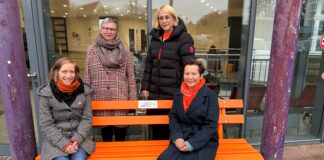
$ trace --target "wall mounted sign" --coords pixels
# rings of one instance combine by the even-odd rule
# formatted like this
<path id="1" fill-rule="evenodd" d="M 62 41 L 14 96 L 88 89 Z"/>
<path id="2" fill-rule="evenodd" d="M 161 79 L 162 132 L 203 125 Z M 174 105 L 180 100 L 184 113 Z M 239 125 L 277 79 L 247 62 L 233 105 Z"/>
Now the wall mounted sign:
<path id="1" fill-rule="evenodd" d="M 323 50 L 324 48 L 324 35 L 323 35 L 320 40 L 320 45 L 322 48 Z"/>

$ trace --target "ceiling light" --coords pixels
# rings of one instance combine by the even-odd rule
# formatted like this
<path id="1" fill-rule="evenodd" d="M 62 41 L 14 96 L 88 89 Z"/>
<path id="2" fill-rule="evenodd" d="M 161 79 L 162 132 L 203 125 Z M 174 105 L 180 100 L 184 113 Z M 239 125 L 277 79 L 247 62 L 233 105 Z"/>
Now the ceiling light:
<path id="1" fill-rule="evenodd" d="M 213 9 L 215 7 L 212 6 L 209 8 Z"/>
<path id="2" fill-rule="evenodd" d="M 63 7 L 67 7 L 69 5 L 63 4 Z"/>
<path id="3" fill-rule="evenodd" d="M 124 16 L 122 13 L 121 16 Z"/>
<path id="4" fill-rule="evenodd" d="M 218 11 L 218 14 L 222 14 L 222 12 L 220 11 Z"/>
<path id="5" fill-rule="evenodd" d="M 93 10 L 93 12 L 97 12 L 97 10 Z"/>
<path id="6" fill-rule="evenodd" d="M 102 7 L 107 8 L 107 6 L 105 5 Z"/>
<path id="7" fill-rule="evenodd" d="M 84 18 L 88 17 L 86 16 L 88 15 L 83 15 Z"/>
<path id="8" fill-rule="evenodd" d="M 127 13 L 131 12 L 129 11 L 131 10 L 127 10 Z"/>
<path id="9" fill-rule="evenodd" d="M 84 8 L 82 7 L 78 8 L 81 10 L 84 10 Z"/>
<path id="10" fill-rule="evenodd" d="M 130 4 L 134 5 L 137 3 L 133 2 Z"/>
<path id="11" fill-rule="evenodd" d="M 56 12 L 52 10 L 51 13 L 55 13 Z"/>
<path id="12" fill-rule="evenodd" d="M 211 4 L 207 3 L 204 5 L 208 6 Z"/>
<path id="13" fill-rule="evenodd" d="M 67 16 L 63 15 L 64 18 Z"/>
<path id="14" fill-rule="evenodd" d="M 142 16 L 138 17 L 140 19 L 143 17 L 140 17 Z"/>
<path id="15" fill-rule="evenodd" d="M 106 14 L 108 14 L 107 10 L 105 13 Z"/>
<path id="16" fill-rule="evenodd" d="M 142 6 L 145 8 L 148 6 L 144 5 Z"/>
<path id="17" fill-rule="evenodd" d="M 119 10 L 121 8 L 116 8 L 116 10 Z"/>
<path id="18" fill-rule="evenodd" d="M 206 1 L 204 0 L 199 1 L 202 3 L 203 3 Z"/>
<path id="19" fill-rule="evenodd" d="M 65 13 L 65 15 L 68 15 L 68 13 Z"/>

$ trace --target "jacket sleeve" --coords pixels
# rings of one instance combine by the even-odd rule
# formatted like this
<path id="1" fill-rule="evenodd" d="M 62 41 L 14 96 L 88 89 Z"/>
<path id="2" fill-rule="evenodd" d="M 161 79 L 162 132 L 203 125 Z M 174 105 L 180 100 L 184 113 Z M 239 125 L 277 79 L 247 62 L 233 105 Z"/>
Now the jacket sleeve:
<path id="1" fill-rule="evenodd" d="M 70 143 L 70 140 L 62 135 L 62 134 L 59 129 L 55 126 L 53 117 L 50 104 L 49 103 L 49 99 L 45 97 L 40 97 L 40 121 L 40 128 L 43 135 L 45 139 L 46 139 L 52 144 L 60 149 L 64 149 L 63 148 L 66 144 Z"/>
<path id="2" fill-rule="evenodd" d="M 192 146 L 195 150 L 198 150 L 205 146 L 217 132 L 217 128 L 219 113 L 218 99 L 216 94 L 214 92 L 210 92 L 208 95 L 208 104 L 207 102 L 208 108 L 207 115 L 204 121 L 205 121 L 203 125 L 201 130 L 195 133 L 195 134 L 192 138 L 188 139 L 188 141 Z"/>
<path id="3" fill-rule="evenodd" d="M 71 140 L 75 140 L 80 144 L 87 138 L 90 133 L 92 121 L 92 116 L 91 101 L 90 94 L 89 94 L 87 95 L 86 96 L 86 100 L 83 109 L 81 119 L 81 121 L 80 121 L 76 131 L 73 135 L 71 139 Z"/>
<path id="4" fill-rule="evenodd" d="M 180 54 L 181 64 L 182 68 L 183 68 L 186 62 L 190 59 L 194 59 L 195 52 L 194 43 L 193 39 L 189 33 L 186 33 L 186 34 L 182 40 L 183 42 L 181 46 L 180 47 L 180 52 L 179 56 Z"/>
<path id="5" fill-rule="evenodd" d="M 144 71 L 141 85 L 141 89 L 142 91 L 145 90 L 149 90 L 151 84 L 151 80 L 153 64 L 151 49 L 151 45 L 148 50 L 147 56 L 146 58 L 145 67 Z"/>
<path id="6" fill-rule="evenodd" d="M 126 72 L 128 83 L 129 100 L 135 100 L 137 99 L 136 84 L 134 72 L 133 58 L 130 52 L 128 51 L 126 51 Z"/>
<path id="7" fill-rule="evenodd" d="M 179 101 L 179 100 L 175 94 L 173 98 L 173 104 L 171 109 L 169 113 L 169 120 L 170 136 L 170 140 L 172 141 L 177 139 L 178 138 L 184 138 L 182 129 L 180 123 L 180 119 L 178 113 L 178 107 L 175 105 L 180 104 L 176 102 Z"/>

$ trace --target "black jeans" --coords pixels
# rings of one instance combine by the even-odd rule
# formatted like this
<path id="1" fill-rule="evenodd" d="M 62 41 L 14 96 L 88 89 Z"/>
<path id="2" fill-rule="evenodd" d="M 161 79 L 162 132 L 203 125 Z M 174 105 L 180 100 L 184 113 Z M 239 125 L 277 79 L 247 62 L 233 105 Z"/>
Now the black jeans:
<path id="1" fill-rule="evenodd" d="M 102 128 L 101 132 L 103 141 L 106 142 L 111 142 L 113 137 L 114 134 L 115 136 L 115 141 L 125 141 L 126 135 L 126 128 L 128 127 L 124 127 L 122 128 L 113 126 L 110 126 Z"/>

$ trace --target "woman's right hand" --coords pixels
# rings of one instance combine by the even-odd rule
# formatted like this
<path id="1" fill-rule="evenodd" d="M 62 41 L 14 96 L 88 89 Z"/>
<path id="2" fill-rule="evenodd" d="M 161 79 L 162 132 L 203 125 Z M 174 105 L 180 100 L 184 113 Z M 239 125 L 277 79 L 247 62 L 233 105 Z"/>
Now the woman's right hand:
<path id="1" fill-rule="evenodd" d="M 142 94 L 147 100 L 149 96 L 149 91 L 148 90 L 144 90 L 143 89 Z"/>
<path id="2" fill-rule="evenodd" d="M 182 150 L 182 148 L 186 147 L 186 146 L 185 142 L 183 138 L 179 138 L 175 140 L 175 144 L 178 149 L 181 150 Z"/>

